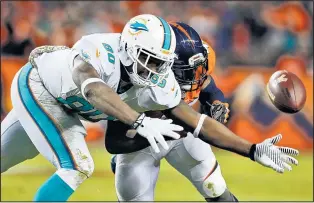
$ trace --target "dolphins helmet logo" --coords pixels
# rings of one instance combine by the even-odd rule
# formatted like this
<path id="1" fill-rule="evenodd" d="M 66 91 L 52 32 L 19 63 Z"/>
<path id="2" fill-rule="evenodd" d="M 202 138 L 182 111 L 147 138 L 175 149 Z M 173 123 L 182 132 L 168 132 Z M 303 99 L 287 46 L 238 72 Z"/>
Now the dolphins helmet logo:
<path id="1" fill-rule="evenodd" d="M 132 35 L 140 34 L 143 31 L 149 31 L 146 25 L 146 23 L 147 23 L 145 19 L 140 19 L 142 18 L 134 20 L 134 22 L 131 22 L 130 29 L 129 28 L 129 33 Z"/>
<path id="2" fill-rule="evenodd" d="M 89 53 L 85 50 L 81 49 L 81 55 L 83 60 L 88 62 L 91 58 Z"/>

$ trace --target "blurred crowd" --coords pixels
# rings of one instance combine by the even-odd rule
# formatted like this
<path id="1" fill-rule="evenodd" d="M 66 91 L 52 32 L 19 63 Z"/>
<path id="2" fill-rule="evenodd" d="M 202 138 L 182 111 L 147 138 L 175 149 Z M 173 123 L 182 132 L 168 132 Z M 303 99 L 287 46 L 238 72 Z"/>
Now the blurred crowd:
<path id="1" fill-rule="evenodd" d="M 102 32 L 121 32 L 126 22 L 135 15 L 142 14 L 154 14 L 162 17 L 168 21 L 179 21 L 187 23 L 199 32 L 202 38 L 214 48 L 217 57 L 215 70 L 213 75 L 217 84 L 228 97 L 232 113 L 237 116 L 228 127 L 241 136 L 250 135 L 250 139 L 258 139 L 262 140 L 263 136 L 268 136 L 270 132 L 288 132 L 287 142 L 296 143 L 300 147 L 308 147 L 308 141 L 300 142 L 309 136 L 313 139 L 313 93 L 313 25 L 313 1 L 221 1 L 216 1 L 1 1 L 1 101 L 1 121 L 12 107 L 10 99 L 10 85 L 15 74 L 25 63 L 31 50 L 36 47 L 46 45 L 65 45 L 70 47 L 84 35 Z M 270 125 L 273 120 L 277 121 L 277 114 L 265 91 L 265 78 L 269 78 L 268 74 L 280 69 L 291 71 L 301 77 L 307 88 L 308 96 L 305 110 L 307 119 L 303 119 L 302 115 L 296 115 L 297 124 L 289 118 L 285 128 L 280 125 Z M 88 140 L 103 136 L 103 129 L 99 127 L 88 127 Z M 234 69 L 228 68 L 236 65 Z M 301 127 L 294 129 L 296 125 Z M 294 126 L 292 130 L 289 126 Z"/>
<path id="2" fill-rule="evenodd" d="M 99 32 L 121 32 L 124 25 L 132 16 L 143 13 L 149 13 L 161 16 L 169 21 L 181 21 L 187 23 L 193 27 L 201 34 L 202 38 L 209 42 L 215 49 L 217 57 L 217 66 L 222 67 L 227 67 L 231 65 L 244 65 L 273 67 L 280 56 L 287 54 L 302 60 L 309 71 L 313 70 L 313 30 L 312 26 L 313 8 L 313 1 L 292 2 L 276 1 L 253 2 L 239 1 L 89 1 L 69 1 L 65 2 L 43 1 L 1 1 L 1 55 L 27 56 L 34 47 L 45 45 L 64 45 L 71 46 L 84 35 Z"/>

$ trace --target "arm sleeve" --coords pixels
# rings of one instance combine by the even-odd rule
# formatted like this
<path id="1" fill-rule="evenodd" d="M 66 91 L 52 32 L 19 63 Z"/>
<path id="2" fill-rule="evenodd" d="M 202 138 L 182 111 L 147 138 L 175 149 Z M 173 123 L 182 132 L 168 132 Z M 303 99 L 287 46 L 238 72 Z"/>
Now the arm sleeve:
<path id="1" fill-rule="evenodd" d="M 223 93 L 216 85 L 214 80 L 211 76 L 207 76 L 211 78 L 211 80 L 209 84 L 202 90 L 201 89 L 199 100 L 201 103 L 201 104 L 205 105 L 207 100 L 211 105 L 215 100 L 218 100 L 222 102 L 226 102 L 226 100 Z"/>

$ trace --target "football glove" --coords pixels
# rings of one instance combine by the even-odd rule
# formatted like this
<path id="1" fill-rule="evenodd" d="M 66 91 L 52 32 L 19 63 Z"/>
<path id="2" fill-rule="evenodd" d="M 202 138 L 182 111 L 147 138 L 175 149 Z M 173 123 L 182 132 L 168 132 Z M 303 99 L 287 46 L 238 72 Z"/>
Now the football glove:
<path id="1" fill-rule="evenodd" d="M 296 150 L 292 148 L 275 146 L 275 144 L 279 142 L 282 138 L 282 134 L 278 134 L 278 135 L 271 138 L 269 138 L 258 144 L 254 144 L 251 148 L 250 153 L 250 158 L 254 161 L 255 161 L 264 166 L 267 167 L 271 168 L 277 172 L 282 173 L 286 170 L 291 171 L 292 167 L 288 164 L 291 164 L 298 165 L 298 161 L 294 158 L 288 155 L 290 155 L 295 156 L 299 154 L 298 150 Z"/>
<path id="2" fill-rule="evenodd" d="M 172 138 L 175 139 L 179 139 L 180 135 L 173 131 L 182 131 L 183 127 L 173 124 L 171 119 L 163 120 L 162 119 L 146 117 L 144 113 L 138 117 L 138 118 L 132 126 L 132 128 L 136 130 L 138 134 L 147 139 L 153 149 L 156 153 L 159 153 L 160 151 L 157 145 L 156 141 L 158 141 L 163 148 L 167 150 L 169 149 L 168 145 L 163 136 L 167 136 Z"/>
<path id="3" fill-rule="evenodd" d="M 230 110 L 229 109 L 229 104 L 227 103 L 223 103 L 217 100 L 212 103 L 214 104 L 209 104 L 211 103 L 207 102 L 206 101 L 207 105 L 205 105 L 204 110 L 207 115 L 221 123 L 227 123 L 227 118 L 228 120 Z"/>

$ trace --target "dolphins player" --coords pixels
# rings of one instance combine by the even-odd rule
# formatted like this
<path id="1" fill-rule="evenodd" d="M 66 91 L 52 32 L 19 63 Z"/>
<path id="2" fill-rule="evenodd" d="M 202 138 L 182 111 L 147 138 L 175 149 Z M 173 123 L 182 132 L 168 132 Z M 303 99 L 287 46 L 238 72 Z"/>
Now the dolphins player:
<path id="1" fill-rule="evenodd" d="M 118 33 L 96 34 L 85 36 L 75 44 L 72 49 L 62 46 L 46 46 L 37 48 L 30 53 L 29 61 L 16 75 L 12 83 L 11 94 L 13 109 L 1 124 L 1 172 L 19 163 L 40 153 L 56 167 L 56 171 L 38 190 L 35 196 L 34 201 L 66 201 L 83 181 L 92 175 L 94 168 L 94 163 L 84 139 L 86 132 L 80 120 L 82 118 L 92 122 L 117 119 L 136 131 L 150 143 L 156 153 L 160 151 L 156 141 L 167 150 L 168 146 L 162 135 L 176 139 L 180 136 L 173 131 L 182 131 L 182 127 L 172 124 L 170 120 L 164 120 L 147 117 L 144 112 L 150 110 L 162 110 L 172 108 L 179 104 L 181 92 L 172 72 L 171 67 L 174 61 L 176 40 L 173 31 L 167 22 L 161 18 L 153 15 L 141 15 L 133 18 L 126 24 L 122 34 Z M 124 94 L 120 96 L 116 93 L 119 86 L 124 86 L 121 77 L 121 72 L 126 73 L 133 86 Z"/>
<path id="2" fill-rule="evenodd" d="M 140 137 L 129 138 L 122 136 L 120 140 L 116 137 L 112 139 L 118 132 L 123 135 L 123 131 L 128 129 L 113 122 L 109 122 L 106 139 L 106 146 L 110 153 L 122 153 L 115 155 L 111 161 L 113 172 L 116 170 L 116 189 L 119 200 L 124 201 L 154 201 L 154 189 L 157 179 L 160 166 L 160 160 L 164 158 L 177 170 L 187 178 L 207 201 L 238 201 L 236 197 L 228 190 L 226 183 L 221 173 L 220 167 L 211 149 L 210 145 L 196 138 L 190 133 L 183 139 L 171 141 L 167 141 L 170 147 L 169 150 L 163 150 L 159 155 L 151 151 L 147 142 Z M 215 54 L 212 48 L 208 45 L 203 43 L 197 32 L 189 26 L 183 23 L 170 23 L 174 31 L 177 43 L 175 52 L 179 56 L 175 61 L 172 69 L 180 86 L 183 93 L 183 100 L 187 103 L 192 106 L 200 102 L 203 107 L 202 109 L 198 109 L 222 123 L 226 123 L 229 111 L 223 93 L 216 86 L 214 81 L 208 74 L 213 70 L 215 63 Z M 153 113 L 158 116 L 156 112 Z"/>

